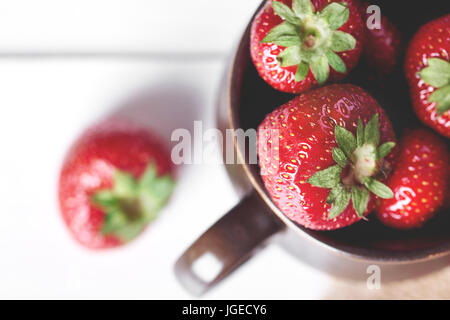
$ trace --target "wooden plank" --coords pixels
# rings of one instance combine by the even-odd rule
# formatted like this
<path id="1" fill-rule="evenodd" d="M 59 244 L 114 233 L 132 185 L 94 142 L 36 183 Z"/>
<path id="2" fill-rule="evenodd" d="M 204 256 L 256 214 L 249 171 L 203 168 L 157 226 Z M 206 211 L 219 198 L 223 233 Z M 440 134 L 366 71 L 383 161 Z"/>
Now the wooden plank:
<path id="1" fill-rule="evenodd" d="M 76 1 L 44 0 L 36 1 L 17 0 L 0 2 L 0 53 L 47 52 L 149 52 L 163 54 L 167 52 L 207 52 L 216 53 L 228 52 L 234 44 L 259 4 L 261 0 L 229 0 L 225 1 L 213 0 L 198 0 L 192 1 L 176 0 L 166 1 L 144 0 L 80 0 Z"/>

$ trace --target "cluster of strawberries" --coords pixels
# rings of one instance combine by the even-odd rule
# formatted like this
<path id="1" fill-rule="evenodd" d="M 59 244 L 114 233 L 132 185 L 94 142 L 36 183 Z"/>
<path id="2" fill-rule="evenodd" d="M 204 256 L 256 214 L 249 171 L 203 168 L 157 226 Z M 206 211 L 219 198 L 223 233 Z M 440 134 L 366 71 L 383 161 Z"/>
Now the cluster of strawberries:
<path id="1" fill-rule="evenodd" d="M 308 228 L 318 230 L 334 230 L 358 222 L 374 210 L 384 224 L 395 228 L 406 229 L 420 227 L 447 203 L 449 176 L 449 155 L 445 139 L 422 127 L 406 131 L 398 144 L 390 121 L 382 107 L 364 90 L 352 84 L 334 84 L 324 86 L 327 82 L 341 80 L 356 66 L 361 56 L 365 57 L 367 64 L 383 75 L 391 74 L 400 56 L 400 33 L 387 17 L 382 17 L 379 29 L 367 29 L 368 5 L 357 0 L 269 0 L 254 19 L 251 31 L 251 57 L 260 76 L 274 88 L 281 91 L 300 95 L 267 116 L 258 129 L 258 152 L 263 181 L 274 202 L 288 218 Z M 450 15 L 446 15 L 421 27 L 409 44 L 404 64 L 406 77 L 409 83 L 413 108 L 421 121 L 446 138 L 450 138 Z"/>

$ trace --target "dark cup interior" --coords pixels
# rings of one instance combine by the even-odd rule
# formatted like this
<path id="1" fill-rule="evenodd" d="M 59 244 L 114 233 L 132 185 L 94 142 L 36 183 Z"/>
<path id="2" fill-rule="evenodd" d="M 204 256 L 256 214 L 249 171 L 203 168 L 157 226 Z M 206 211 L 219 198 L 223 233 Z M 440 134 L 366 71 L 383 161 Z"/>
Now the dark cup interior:
<path id="1" fill-rule="evenodd" d="M 427 258 L 431 256 L 443 254 L 450 250 L 450 213 L 448 209 L 440 212 L 421 229 L 406 231 L 399 231 L 385 227 L 378 221 L 374 215 L 369 216 L 369 222 L 361 222 L 336 231 L 320 232 L 310 230 L 297 226 L 314 238 L 341 251 L 367 259 L 395 261 L 409 261 Z M 241 40 L 233 69 L 231 90 L 234 127 L 239 127 L 245 129 L 256 128 L 268 113 L 293 98 L 293 95 L 278 92 L 265 83 L 258 75 L 249 56 L 249 27 Z M 394 73 L 386 79 L 377 78 L 366 66 L 363 60 L 344 82 L 359 85 L 373 95 L 386 110 L 394 126 L 398 137 L 407 128 L 421 126 L 412 109 L 409 94 L 409 90 L 402 68 L 403 54 Z M 396 24 L 403 34 L 403 42 L 405 46 L 421 25 L 450 11 L 450 6 L 448 1 L 431 0 L 427 2 L 422 2 L 382 0 L 374 1 L 370 3 L 380 5 L 382 14 L 387 16 Z M 259 185 L 260 189 L 265 191 L 257 165 L 250 165 L 248 169 Z"/>

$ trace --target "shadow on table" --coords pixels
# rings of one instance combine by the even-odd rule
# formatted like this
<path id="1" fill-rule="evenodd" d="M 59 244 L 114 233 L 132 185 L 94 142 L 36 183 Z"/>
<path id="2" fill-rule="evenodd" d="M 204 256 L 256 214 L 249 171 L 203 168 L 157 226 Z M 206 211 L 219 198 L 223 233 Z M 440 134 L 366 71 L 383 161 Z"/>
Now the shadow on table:
<path id="1" fill-rule="evenodd" d="M 130 96 L 127 100 L 120 104 L 115 109 L 110 116 L 115 117 L 121 117 L 128 119 L 146 127 L 155 132 L 170 145 L 172 132 L 176 129 L 183 128 L 190 130 L 195 120 L 201 120 L 201 110 L 204 109 L 203 103 L 198 89 L 185 84 L 169 83 L 162 83 L 159 85 L 141 89 Z"/>

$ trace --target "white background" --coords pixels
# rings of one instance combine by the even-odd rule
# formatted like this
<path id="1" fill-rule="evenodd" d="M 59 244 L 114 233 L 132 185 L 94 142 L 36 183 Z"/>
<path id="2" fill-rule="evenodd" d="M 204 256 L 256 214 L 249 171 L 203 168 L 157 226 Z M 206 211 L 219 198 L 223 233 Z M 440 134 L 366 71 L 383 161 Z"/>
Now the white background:
<path id="1" fill-rule="evenodd" d="M 0 167 L 0 198 L 2 202 L 0 214 L 0 298 L 104 298 L 175 299 L 194 298 L 178 284 L 173 273 L 173 263 L 190 243 L 240 199 L 221 165 L 192 165 L 179 168 L 179 182 L 171 202 L 158 220 L 136 241 L 121 249 L 103 252 L 91 252 L 79 246 L 71 239 L 60 218 L 57 206 L 56 187 L 61 162 L 69 146 L 82 130 L 102 117 L 117 113 L 150 125 L 169 141 L 170 133 L 174 128 L 192 129 L 193 120 L 203 120 L 205 127 L 214 127 L 216 96 L 228 56 L 241 32 L 258 4 L 259 0 L 198 0 L 188 1 L 122 0 L 34 1 L 16 0 L 12 1 L 0 0 Z M 292 243 L 292 235 L 276 237 L 270 245 L 204 298 L 214 299 L 239 298 L 295 299 L 389 297 L 391 286 L 405 288 L 417 282 L 429 289 L 429 297 L 437 292 L 434 277 L 442 274 L 442 267 L 449 264 L 449 258 L 410 267 L 383 267 L 385 290 L 371 291 L 366 288 L 366 264 L 347 261 L 302 241 L 296 242 L 296 250 L 286 250 L 286 243 Z M 422 295 L 405 289 L 402 295 Z"/>

